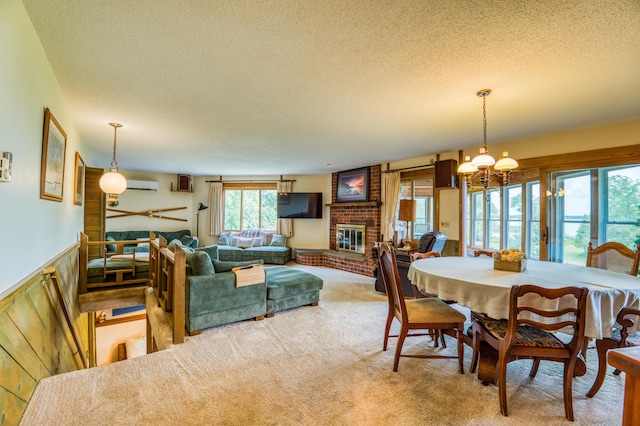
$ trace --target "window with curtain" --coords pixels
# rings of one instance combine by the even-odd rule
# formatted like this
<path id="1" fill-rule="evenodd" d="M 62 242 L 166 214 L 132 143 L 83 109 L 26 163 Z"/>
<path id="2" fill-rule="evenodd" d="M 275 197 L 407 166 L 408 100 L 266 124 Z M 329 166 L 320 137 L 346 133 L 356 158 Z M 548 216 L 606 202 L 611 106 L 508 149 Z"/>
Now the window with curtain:
<path id="1" fill-rule="evenodd" d="M 224 189 L 224 218 L 223 222 L 225 231 L 241 231 L 247 229 L 276 230 L 277 216 L 277 197 L 276 184 L 259 185 L 261 186 L 249 185 L 225 184 Z"/>

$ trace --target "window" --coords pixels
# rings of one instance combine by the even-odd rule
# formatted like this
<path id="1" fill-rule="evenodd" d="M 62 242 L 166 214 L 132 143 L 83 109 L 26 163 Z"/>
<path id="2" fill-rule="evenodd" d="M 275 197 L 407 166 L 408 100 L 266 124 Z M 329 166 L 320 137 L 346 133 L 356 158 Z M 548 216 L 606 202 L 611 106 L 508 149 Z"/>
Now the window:
<path id="1" fill-rule="evenodd" d="M 640 166 L 628 166 L 606 167 L 601 168 L 551 173 L 550 184 L 547 194 L 549 199 L 548 204 L 549 215 L 551 223 L 549 259 L 558 262 L 585 265 L 587 248 L 590 241 L 596 246 L 608 241 L 620 242 L 635 251 L 640 239 Z"/>
<path id="2" fill-rule="evenodd" d="M 277 217 L 277 196 L 275 185 L 270 185 L 274 188 L 239 187 L 236 185 L 225 185 L 224 192 L 225 207 L 224 208 L 224 229 L 227 231 L 239 231 L 247 229 L 275 230 Z"/>
<path id="3" fill-rule="evenodd" d="M 476 248 L 487 248 L 493 250 L 516 248 L 523 251 L 531 258 L 540 258 L 540 246 L 539 231 L 540 227 L 539 198 L 540 185 L 538 181 L 510 185 L 503 188 L 490 188 L 469 193 L 467 201 L 468 205 L 466 222 L 467 230 L 467 245 Z"/>
<path id="4" fill-rule="evenodd" d="M 540 184 L 539 180 L 534 182 L 527 182 L 525 185 L 525 189 L 527 196 L 525 199 L 526 203 L 525 212 L 525 240 L 526 238 L 525 252 L 529 258 L 540 259 Z"/>
<path id="5" fill-rule="evenodd" d="M 414 223 L 410 223 L 409 233 L 413 239 L 418 239 L 424 234 L 434 230 L 434 209 L 433 178 L 421 178 L 412 180 L 402 180 L 400 186 L 398 204 L 396 208 L 396 219 L 395 228 L 400 238 L 403 239 L 406 232 L 406 222 L 397 220 L 397 214 L 399 211 L 399 199 L 414 199 L 416 202 L 416 219 Z"/>

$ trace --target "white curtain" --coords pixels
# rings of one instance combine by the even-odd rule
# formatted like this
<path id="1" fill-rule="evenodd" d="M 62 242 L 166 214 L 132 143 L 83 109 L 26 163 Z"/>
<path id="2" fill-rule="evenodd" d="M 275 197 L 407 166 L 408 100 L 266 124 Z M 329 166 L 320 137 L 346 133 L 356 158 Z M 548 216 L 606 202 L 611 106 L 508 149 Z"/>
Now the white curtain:
<path id="1" fill-rule="evenodd" d="M 283 235 L 287 237 L 291 237 L 293 233 L 292 219 L 277 219 L 276 233 Z M 288 193 L 292 191 L 292 181 L 279 181 L 277 184 L 277 193 Z"/>
<path id="2" fill-rule="evenodd" d="M 396 208 L 399 195 L 400 181 L 400 172 L 388 172 L 382 174 L 383 179 L 384 197 L 382 208 L 382 232 L 384 241 L 392 241 L 395 233 L 394 222 Z"/>
<path id="3" fill-rule="evenodd" d="M 210 211 L 209 236 L 216 236 L 223 232 L 224 203 L 223 182 L 210 182 L 209 201 Z"/>

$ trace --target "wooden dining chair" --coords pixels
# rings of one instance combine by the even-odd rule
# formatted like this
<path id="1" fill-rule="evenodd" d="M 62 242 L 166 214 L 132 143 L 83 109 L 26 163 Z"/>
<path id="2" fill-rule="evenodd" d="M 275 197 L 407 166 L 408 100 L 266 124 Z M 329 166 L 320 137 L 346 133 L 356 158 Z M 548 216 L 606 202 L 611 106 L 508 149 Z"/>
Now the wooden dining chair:
<path id="1" fill-rule="evenodd" d="M 473 253 L 474 257 L 487 256 L 491 258 L 494 252 L 495 251 L 483 249 L 475 249 Z"/>
<path id="2" fill-rule="evenodd" d="M 471 372 L 475 372 L 482 343 L 488 345 L 498 352 L 497 374 L 500 408 L 501 412 L 504 416 L 508 416 L 506 385 L 507 363 L 518 359 L 534 359 L 530 377 L 535 377 L 540 360 L 556 361 L 564 363 L 564 373 L 563 380 L 565 415 L 568 420 L 573 421 L 572 382 L 576 362 L 584 340 L 586 304 L 588 289 L 579 287 L 569 287 L 550 289 L 532 285 L 516 285 L 511 288 L 509 303 L 509 320 L 479 319 L 473 322 L 473 353 L 471 367 Z M 552 332 L 556 332 L 569 326 L 573 333 L 570 341 L 566 343 L 557 338 Z"/>
<path id="3" fill-rule="evenodd" d="M 397 371 L 400 357 L 429 358 L 458 358 L 458 373 L 464 373 L 463 360 L 464 352 L 462 334 L 464 329 L 465 315 L 451 307 L 438 298 L 433 297 L 409 300 L 404 300 L 394 250 L 388 243 L 382 243 L 378 249 L 378 258 L 388 298 L 389 308 L 384 334 L 383 351 L 386 351 L 389 337 L 398 337 L 394 359 L 393 371 Z M 406 337 L 429 335 L 437 339 L 437 335 L 433 335 L 432 330 L 441 330 L 457 338 L 457 356 L 430 354 L 402 354 L 402 348 Z M 394 318 L 400 322 L 400 330 L 398 335 L 390 335 L 390 329 Z M 426 333 L 408 333 L 414 330 L 426 330 Z"/>
<path id="4" fill-rule="evenodd" d="M 412 261 L 414 261 L 420 259 L 432 257 L 441 257 L 440 253 L 436 251 L 431 251 L 423 253 L 417 252 L 412 254 L 411 257 Z"/>
<path id="5" fill-rule="evenodd" d="M 640 263 L 640 244 L 636 248 L 636 253 L 626 246 L 617 242 L 606 242 L 599 246 L 594 248 L 592 242 L 589 242 L 587 253 L 587 257 L 586 266 L 637 276 Z"/>
<path id="6" fill-rule="evenodd" d="M 630 335 L 629 330 L 640 318 L 640 309 L 630 308 L 621 309 L 616 318 L 616 322 L 621 326 L 621 330 L 614 329 L 614 336 L 596 340 L 596 348 L 598 356 L 598 372 L 594 383 L 586 395 L 593 398 L 596 395 L 603 383 L 607 372 L 607 350 L 631 346 L 640 346 L 640 338 L 636 335 Z M 616 369 L 613 374 L 620 375 L 620 370 Z"/>

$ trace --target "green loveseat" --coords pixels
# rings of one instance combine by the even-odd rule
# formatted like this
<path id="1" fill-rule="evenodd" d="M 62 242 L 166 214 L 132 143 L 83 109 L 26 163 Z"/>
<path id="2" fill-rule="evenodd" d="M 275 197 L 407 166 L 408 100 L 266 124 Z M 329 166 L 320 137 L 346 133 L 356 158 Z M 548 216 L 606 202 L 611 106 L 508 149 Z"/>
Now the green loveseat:
<path id="1" fill-rule="evenodd" d="M 167 241 L 178 240 L 186 247 L 194 248 L 198 247 L 198 238 L 191 236 L 190 230 L 180 230 L 176 231 L 152 231 L 158 238 L 161 234 Z M 107 241 L 130 241 L 142 239 L 149 239 L 150 231 L 146 230 L 133 230 L 131 231 L 108 231 L 105 235 Z M 126 253 L 131 252 L 135 247 L 137 252 L 143 252 L 148 251 L 148 244 L 143 244 L 139 245 L 135 244 L 129 244 L 124 246 L 124 252 Z M 117 252 L 115 244 L 112 246 L 107 246 L 107 253 L 109 254 Z"/>

